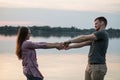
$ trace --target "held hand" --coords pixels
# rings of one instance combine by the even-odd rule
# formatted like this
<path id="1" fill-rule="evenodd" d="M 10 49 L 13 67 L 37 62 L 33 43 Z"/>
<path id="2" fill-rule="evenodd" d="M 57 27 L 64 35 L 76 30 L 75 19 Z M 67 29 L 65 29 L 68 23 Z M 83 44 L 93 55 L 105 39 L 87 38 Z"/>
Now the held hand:
<path id="1" fill-rule="evenodd" d="M 67 50 L 71 48 L 69 45 L 71 42 L 69 41 L 65 41 L 67 42 L 55 43 L 56 47 L 56 49 L 60 50 L 64 50 L 62 49 Z"/>
<path id="2" fill-rule="evenodd" d="M 68 45 L 70 44 L 66 45 L 68 44 L 64 45 L 64 43 L 57 43 L 57 45 L 56 49 L 61 50 L 67 50 L 71 48 L 72 47 Z"/>
<path id="3" fill-rule="evenodd" d="M 69 41 L 67 41 L 63 43 L 64 47 L 64 49 L 67 49 L 68 48 L 70 43 L 72 42 Z"/>
<path id="4" fill-rule="evenodd" d="M 56 49 L 60 50 L 64 49 L 64 47 L 63 43 L 56 43 Z"/>
<path id="5" fill-rule="evenodd" d="M 68 45 L 64 47 L 64 50 L 68 50 L 72 48 L 70 45 Z"/>

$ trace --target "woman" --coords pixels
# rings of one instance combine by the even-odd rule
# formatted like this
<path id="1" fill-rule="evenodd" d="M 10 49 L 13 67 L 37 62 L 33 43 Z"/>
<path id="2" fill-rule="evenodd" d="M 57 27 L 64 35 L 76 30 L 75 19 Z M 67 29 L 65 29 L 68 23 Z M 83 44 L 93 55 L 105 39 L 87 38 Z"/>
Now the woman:
<path id="1" fill-rule="evenodd" d="M 23 72 L 24 74 L 27 78 L 27 80 L 43 80 L 44 77 L 43 76 L 40 71 L 39 71 L 37 62 L 36 53 L 35 49 L 43 49 L 54 48 L 58 48 L 58 49 L 62 48 L 62 45 L 59 43 L 53 43 L 39 42 L 35 42 L 29 41 L 30 36 L 30 32 L 31 33 L 29 28 L 25 27 L 21 27 L 18 32 L 16 46 L 16 54 L 19 60 L 22 60 Z"/>

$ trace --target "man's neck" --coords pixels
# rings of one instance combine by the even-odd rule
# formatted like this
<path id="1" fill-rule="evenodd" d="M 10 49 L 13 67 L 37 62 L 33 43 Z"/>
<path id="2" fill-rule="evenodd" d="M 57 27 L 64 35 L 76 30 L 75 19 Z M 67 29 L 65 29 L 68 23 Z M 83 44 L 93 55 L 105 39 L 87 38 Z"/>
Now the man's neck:
<path id="1" fill-rule="evenodd" d="M 102 27 L 97 31 L 105 30 L 105 29 L 104 25 L 103 27 Z"/>

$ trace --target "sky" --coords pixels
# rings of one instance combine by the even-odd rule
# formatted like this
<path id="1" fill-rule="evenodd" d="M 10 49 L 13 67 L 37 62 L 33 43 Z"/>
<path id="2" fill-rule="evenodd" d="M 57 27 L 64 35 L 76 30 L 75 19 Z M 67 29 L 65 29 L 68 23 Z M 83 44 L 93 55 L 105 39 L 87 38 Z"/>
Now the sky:
<path id="1" fill-rule="evenodd" d="M 22 0 L 0 0 L 0 26 L 9 25 L 16 26 L 20 25 L 27 26 L 34 26 L 32 25 L 41 26 L 48 25 L 54 27 L 59 27 L 57 26 L 65 27 L 69 27 L 74 26 L 80 28 L 93 28 L 94 20 L 95 18 L 100 16 L 104 16 L 107 18 L 108 22 L 108 28 L 120 28 L 120 0 L 105 0 L 107 1 L 101 0 Z"/>

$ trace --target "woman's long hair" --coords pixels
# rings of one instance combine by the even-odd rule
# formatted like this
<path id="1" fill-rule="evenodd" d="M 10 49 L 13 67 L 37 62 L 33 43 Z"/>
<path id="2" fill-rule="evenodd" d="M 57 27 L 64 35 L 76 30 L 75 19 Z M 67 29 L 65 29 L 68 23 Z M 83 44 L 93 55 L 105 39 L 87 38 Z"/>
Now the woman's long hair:
<path id="1" fill-rule="evenodd" d="M 21 48 L 23 42 L 25 41 L 28 34 L 28 30 L 30 30 L 26 27 L 22 27 L 20 28 L 19 28 L 17 36 L 16 47 L 16 54 L 19 60 L 21 60 L 22 59 Z"/>

